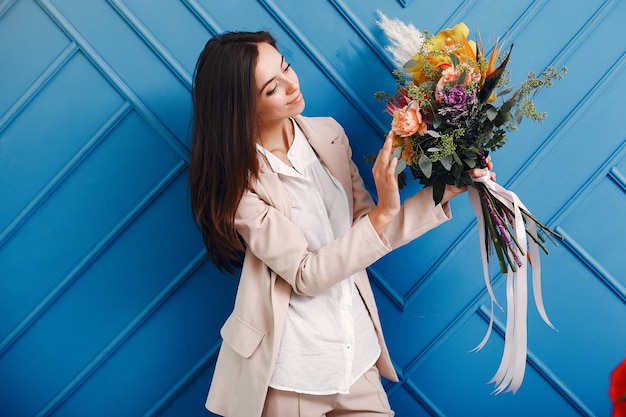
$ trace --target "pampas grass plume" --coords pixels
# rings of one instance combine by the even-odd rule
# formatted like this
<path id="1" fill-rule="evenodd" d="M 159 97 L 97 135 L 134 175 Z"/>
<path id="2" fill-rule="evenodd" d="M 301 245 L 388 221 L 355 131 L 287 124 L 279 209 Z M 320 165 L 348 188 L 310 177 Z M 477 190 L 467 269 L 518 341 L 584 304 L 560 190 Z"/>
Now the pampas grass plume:
<path id="1" fill-rule="evenodd" d="M 391 45 L 384 48 L 392 54 L 393 59 L 400 68 L 421 50 L 424 39 L 424 35 L 412 24 L 406 24 L 397 18 L 391 19 L 378 10 L 379 20 L 375 22 L 384 32 L 387 37 L 390 41 Z"/>

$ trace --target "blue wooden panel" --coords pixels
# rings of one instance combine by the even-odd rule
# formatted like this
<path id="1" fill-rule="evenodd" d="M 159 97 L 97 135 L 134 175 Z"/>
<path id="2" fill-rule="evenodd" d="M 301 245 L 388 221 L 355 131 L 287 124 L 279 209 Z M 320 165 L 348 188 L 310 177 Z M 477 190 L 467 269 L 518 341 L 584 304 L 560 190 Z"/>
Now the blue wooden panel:
<path id="1" fill-rule="evenodd" d="M 51 62 L 69 45 L 70 41 L 56 25 L 52 22 L 41 8 L 31 1 L 22 1 L 7 9 L 1 18 L 0 37 L 3 41 L 0 45 L 0 55 L 2 59 L 3 72 L 5 81 L 0 84 L 0 111 L 3 115 L 17 100 L 42 74 Z"/>
<path id="2" fill-rule="evenodd" d="M 29 105 L 2 132 L 2 146 L 0 150 L 0 158 L 4 173 L 0 177 L 3 193 L 13 196 L 0 206 L 0 227 L 5 228 L 28 203 L 81 149 L 85 143 L 99 128 L 123 103 L 120 96 L 111 87 L 86 61 L 80 54 L 76 54 L 50 79 L 42 91 L 29 98 Z M 98 102 L 93 100 L 94 92 L 99 98 Z M 90 112 L 83 111 L 91 108 Z"/>
<path id="3" fill-rule="evenodd" d="M 392 63 L 384 48 L 387 42 L 375 23 L 377 9 L 433 32 L 463 20 L 490 45 L 494 37 L 516 42 L 510 67 L 514 83 L 548 65 L 568 65 L 568 77 L 537 97 L 537 106 L 550 114 L 543 124 L 524 122 L 505 148 L 494 154 L 499 182 L 514 189 L 531 211 L 567 237 L 561 246 L 542 258 L 545 304 L 558 333 L 545 325 L 532 305 L 529 310 L 529 358 L 526 378 L 518 394 L 491 395 L 489 381 L 501 359 L 504 313 L 497 311 L 494 335 L 482 352 L 467 353 L 480 341 L 487 326 L 489 307 L 482 277 L 474 218 L 465 196 L 453 201 L 454 220 L 379 261 L 370 270 L 388 343 L 402 382 L 385 384 L 397 416 L 533 415 L 608 416 L 608 374 L 626 350 L 626 333 L 615 331 L 626 318 L 626 283 L 621 266 L 626 203 L 626 147 L 621 120 L 626 41 L 619 31 L 626 17 L 626 3 L 618 0 L 593 0 L 574 4 L 566 0 L 471 0 L 451 2 L 343 0 L 298 2 L 283 0 L 169 0 L 158 3 L 146 0 L 7 0 L 0 4 L 0 219 L 0 416 L 200 416 L 220 341 L 219 328 L 230 311 L 238 279 L 218 273 L 206 258 L 188 207 L 185 175 L 191 111 L 190 88 L 196 57 L 209 37 L 224 30 L 270 30 L 300 77 L 309 115 L 332 115 L 345 126 L 367 186 L 374 190 L 369 167 L 362 156 L 376 152 L 390 120 L 372 93 L 393 88 Z M 504 302 L 503 278 L 493 271 L 496 296 Z M 420 188 L 413 182 L 401 192 L 404 198 Z"/>
<path id="4" fill-rule="evenodd" d="M 101 69 L 110 75 L 115 74 L 121 84 L 118 88 L 128 88 L 133 96 L 133 101 L 139 102 L 157 116 L 162 124 L 174 133 L 177 138 L 186 138 L 190 107 L 189 88 L 176 72 L 163 64 L 161 58 L 119 14 L 115 9 L 105 2 L 94 0 L 81 2 L 81 7 L 76 7 L 72 1 L 57 0 L 49 8 L 60 14 L 58 18 L 60 23 L 75 36 L 79 45 L 86 48 L 93 59 L 102 60 Z M 112 41 L 111 36 L 112 32 L 118 41 Z M 119 41 L 123 42 L 124 47 L 120 48 Z"/>
<path id="5" fill-rule="evenodd" d="M 91 253 L 122 220 L 128 211 L 136 206 L 141 199 L 174 167 L 177 161 L 165 144 L 148 129 L 134 112 L 124 118 L 81 163 L 64 182 L 58 185 L 54 192 L 28 220 L 5 244 L 0 252 L 0 262 L 6 275 L 11 278 L 0 295 L 2 316 L 2 335 L 6 336 L 9 330 L 22 321 L 30 308 L 34 306 L 65 277 L 70 277 L 76 272 L 72 269 Z M 116 165 L 110 165 L 113 159 Z"/>

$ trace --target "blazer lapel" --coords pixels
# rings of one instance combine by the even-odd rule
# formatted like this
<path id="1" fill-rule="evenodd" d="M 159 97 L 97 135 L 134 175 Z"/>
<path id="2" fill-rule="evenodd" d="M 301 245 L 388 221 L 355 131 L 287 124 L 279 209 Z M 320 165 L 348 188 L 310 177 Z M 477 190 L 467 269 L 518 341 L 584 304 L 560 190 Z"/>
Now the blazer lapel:
<path id="1" fill-rule="evenodd" d="M 332 128 L 326 124 L 316 124 L 313 126 L 308 122 L 315 119 L 306 119 L 302 116 L 296 116 L 295 119 L 322 162 L 336 179 L 340 182 L 344 189 L 348 200 L 351 216 L 353 213 L 353 202 L 352 189 L 351 166 L 346 147 L 341 141 L 341 132 Z"/>

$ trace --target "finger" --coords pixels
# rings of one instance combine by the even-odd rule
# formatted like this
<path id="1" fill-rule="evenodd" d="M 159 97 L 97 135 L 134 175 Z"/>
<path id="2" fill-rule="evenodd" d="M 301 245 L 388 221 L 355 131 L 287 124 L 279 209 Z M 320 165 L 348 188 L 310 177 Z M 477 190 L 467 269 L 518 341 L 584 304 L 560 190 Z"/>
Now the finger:
<path id="1" fill-rule="evenodd" d="M 383 158 L 388 162 L 392 153 L 392 139 L 391 135 L 388 135 L 385 140 L 383 146 L 382 150 L 381 148 Z"/>
<path id="2" fill-rule="evenodd" d="M 469 175 L 473 178 L 478 178 L 483 177 L 488 174 L 486 173 L 489 172 L 485 169 L 480 169 L 477 168 L 469 170 Z"/>
<path id="3" fill-rule="evenodd" d="M 397 157 L 393 157 L 390 161 L 388 167 L 388 172 L 387 170 L 388 175 L 392 175 L 395 179 L 396 175 L 395 173 L 398 162 L 398 158 Z"/>

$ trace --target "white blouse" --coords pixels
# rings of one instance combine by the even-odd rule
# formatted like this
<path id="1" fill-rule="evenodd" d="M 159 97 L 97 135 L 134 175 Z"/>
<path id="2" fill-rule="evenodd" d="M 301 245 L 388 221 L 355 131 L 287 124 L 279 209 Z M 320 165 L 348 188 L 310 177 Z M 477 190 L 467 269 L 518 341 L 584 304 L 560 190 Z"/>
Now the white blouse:
<path id="1" fill-rule="evenodd" d="M 302 296 L 292 292 L 280 348 L 270 386 L 276 389 L 321 395 L 349 392 L 349 387 L 375 363 L 381 351 L 372 322 L 351 275 L 316 297 Z M 345 192 L 340 184 L 322 164 L 297 124 L 293 121 L 295 137 L 287 156 L 293 167 L 286 164 L 258 144 L 257 149 L 266 157 L 272 169 L 278 174 L 290 197 L 292 208 L 292 221 L 302 230 L 308 241 L 310 250 L 315 251 L 342 235 L 351 227 L 352 221 Z"/>

